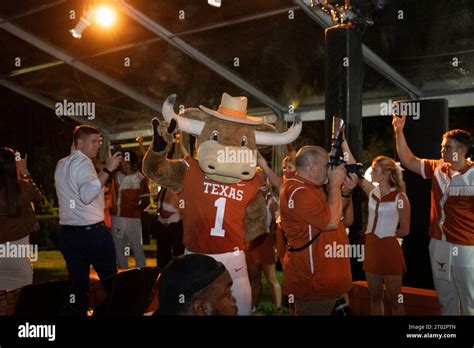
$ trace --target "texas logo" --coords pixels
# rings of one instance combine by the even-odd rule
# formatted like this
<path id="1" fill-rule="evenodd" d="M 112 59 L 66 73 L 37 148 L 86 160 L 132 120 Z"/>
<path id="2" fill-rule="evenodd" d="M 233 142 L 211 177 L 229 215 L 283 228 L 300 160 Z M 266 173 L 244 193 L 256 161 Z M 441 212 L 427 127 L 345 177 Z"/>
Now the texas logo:
<path id="1" fill-rule="evenodd" d="M 221 196 L 239 201 L 242 201 L 244 191 L 242 190 L 238 190 L 232 187 L 230 187 L 226 185 L 214 183 L 207 182 L 203 182 L 204 188 L 204 193 L 214 195 Z"/>

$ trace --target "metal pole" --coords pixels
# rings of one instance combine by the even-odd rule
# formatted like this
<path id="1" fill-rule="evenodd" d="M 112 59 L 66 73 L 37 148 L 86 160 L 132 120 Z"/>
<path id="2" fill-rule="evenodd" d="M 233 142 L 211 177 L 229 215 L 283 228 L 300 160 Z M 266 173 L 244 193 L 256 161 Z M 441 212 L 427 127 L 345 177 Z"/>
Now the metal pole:
<path id="1" fill-rule="evenodd" d="M 121 2 L 123 11 L 136 21 L 152 32 L 161 37 L 170 44 L 188 55 L 197 61 L 203 64 L 218 74 L 246 91 L 273 109 L 286 110 L 286 108 L 256 87 L 237 75 L 229 69 L 219 64 L 181 39 L 177 37 L 171 32 L 157 23 L 153 20 L 122 0 Z"/>
<path id="2" fill-rule="evenodd" d="M 63 61 L 90 76 L 98 80 L 112 88 L 138 101 L 144 105 L 155 111 L 161 112 L 162 104 L 154 99 L 143 94 L 117 80 L 112 78 L 89 66 L 83 63 L 78 61 L 73 57 L 63 51 L 15 25 L 7 22 L 3 22 L 0 17 L 0 28 L 20 38 L 34 46 Z"/>

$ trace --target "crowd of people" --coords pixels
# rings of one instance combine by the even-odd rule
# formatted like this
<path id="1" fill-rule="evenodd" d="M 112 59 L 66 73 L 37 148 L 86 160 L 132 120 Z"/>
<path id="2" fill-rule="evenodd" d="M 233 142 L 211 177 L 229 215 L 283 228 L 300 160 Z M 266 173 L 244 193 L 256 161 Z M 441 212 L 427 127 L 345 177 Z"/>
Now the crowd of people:
<path id="1" fill-rule="evenodd" d="M 327 246 L 347 246 L 349 242 L 346 229 L 354 223 L 352 193 L 358 184 L 368 197 L 368 215 L 365 233 L 365 257 L 363 265 L 370 295 L 372 315 L 384 315 L 384 285 L 393 315 L 404 315 L 404 303 L 399 300 L 402 290 L 402 278 L 407 269 L 399 239 L 407 236 L 410 230 L 410 205 L 401 167 L 390 157 L 378 156 L 372 160 L 371 180 L 347 173 L 344 164 L 334 167 L 328 166 L 329 156 L 324 148 L 316 146 L 304 146 L 296 152 L 290 149 L 282 164 L 283 176 L 279 176 L 272 171 L 262 156 L 257 159 L 260 170 L 256 173 L 264 187 L 258 193 L 263 195 L 267 214 L 266 229 L 259 237 L 245 243 L 243 258 L 239 257 L 250 283 L 252 310 L 256 310 L 262 294 L 262 272 L 269 285 L 276 314 L 280 314 L 285 304 L 293 315 L 330 315 L 340 299 L 348 302 L 348 293 L 352 286 L 350 255 L 328 256 Z M 60 249 L 74 285 L 71 293 L 76 297 L 71 307 L 76 314 L 86 315 L 90 265 L 94 267 L 106 290 L 111 291 L 111 280 L 118 270 L 129 268 L 128 257 L 133 255 L 139 268 L 146 266 L 142 229 L 143 216 L 151 204 L 148 180 L 141 172 L 140 157 L 136 152 L 120 150 L 110 155 L 101 166 L 93 163 L 101 147 L 100 130 L 85 125 L 75 128 L 71 154 L 58 162 L 54 178 L 59 205 L 60 229 Z M 443 315 L 474 315 L 474 164 L 466 158 L 472 146 L 470 133 L 458 129 L 444 133 L 441 145 L 441 160 L 416 158 L 408 146 L 403 132 L 406 116 L 393 118 L 397 154 L 406 169 L 431 180 L 431 220 L 429 249 L 434 282 Z M 202 254 L 187 254 L 183 241 L 182 193 L 163 187 L 155 198 L 157 209 L 157 266 L 162 270 L 158 283 L 159 308 L 155 315 L 234 315 L 238 313 L 236 295 L 231 289 L 235 279 L 232 274 L 239 271 L 239 267 L 228 269 L 218 259 Z M 25 159 L 17 159 L 13 150 L 4 147 L 0 151 L 0 226 L 0 243 L 29 244 L 29 235 L 36 226 L 31 202 L 39 202 L 41 195 L 28 173 Z M 28 258 L 0 258 L 0 292 L 19 288 L 32 282 L 32 268 Z M 341 147 L 348 159 L 346 163 L 357 163 L 345 139 Z M 276 266 L 279 261 L 283 270 L 283 289 L 277 277 Z M 190 154 L 184 153 L 189 164 Z"/>

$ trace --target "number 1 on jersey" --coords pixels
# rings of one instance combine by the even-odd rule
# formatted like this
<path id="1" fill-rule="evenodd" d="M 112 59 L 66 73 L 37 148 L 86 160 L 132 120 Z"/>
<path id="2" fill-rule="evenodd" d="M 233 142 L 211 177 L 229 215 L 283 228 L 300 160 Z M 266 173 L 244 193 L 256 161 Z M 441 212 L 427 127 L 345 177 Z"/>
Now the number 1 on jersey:
<path id="1" fill-rule="evenodd" d="M 225 230 L 222 228 L 224 219 L 225 207 L 226 202 L 226 198 L 222 197 L 218 199 L 215 202 L 214 206 L 217 207 L 217 211 L 215 220 L 215 224 L 210 233 L 211 236 L 224 237 L 225 235 Z"/>

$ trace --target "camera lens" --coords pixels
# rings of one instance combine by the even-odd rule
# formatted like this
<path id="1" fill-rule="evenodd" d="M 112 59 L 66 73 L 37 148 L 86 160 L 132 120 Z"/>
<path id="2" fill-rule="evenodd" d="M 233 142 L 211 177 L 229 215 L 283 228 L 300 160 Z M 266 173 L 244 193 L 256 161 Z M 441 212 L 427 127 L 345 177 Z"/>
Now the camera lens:
<path id="1" fill-rule="evenodd" d="M 360 163 L 356 163 L 358 164 L 347 164 L 346 163 L 345 168 L 348 174 L 354 173 L 358 175 L 359 178 L 362 178 L 364 174 L 363 165 Z"/>

